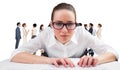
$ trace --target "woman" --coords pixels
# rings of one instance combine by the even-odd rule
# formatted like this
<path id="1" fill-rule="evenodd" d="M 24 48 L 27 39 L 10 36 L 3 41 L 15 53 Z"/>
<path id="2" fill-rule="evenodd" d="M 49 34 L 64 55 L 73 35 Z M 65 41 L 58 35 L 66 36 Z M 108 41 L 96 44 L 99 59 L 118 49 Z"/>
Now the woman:
<path id="1" fill-rule="evenodd" d="M 101 34 L 102 28 L 101 30 L 102 24 L 99 23 L 97 27 L 98 27 L 97 34 L 97 36 L 100 40 L 101 38 Z"/>
<path id="2" fill-rule="evenodd" d="M 44 29 L 44 25 L 42 23 L 40 26 L 39 32 L 43 31 Z"/>
<path id="3" fill-rule="evenodd" d="M 37 24 L 35 23 L 34 22 L 33 27 L 31 31 L 31 39 L 35 38 L 37 35 L 37 28 L 36 30 Z"/>
<path id="4" fill-rule="evenodd" d="M 26 23 L 24 23 L 22 24 L 23 30 L 22 28 L 23 32 L 23 44 L 27 42 L 27 37 L 29 30 L 27 32 L 26 27 Z"/>
<path id="5" fill-rule="evenodd" d="M 114 61 L 118 59 L 118 56 L 116 52 L 109 46 L 103 43 L 98 39 L 94 37 L 84 29 L 81 27 L 76 27 L 76 13 L 74 8 L 72 5 L 65 3 L 61 3 L 54 7 L 51 18 L 51 20 L 50 25 L 52 26 L 45 29 L 41 32 L 38 36 L 27 43 L 23 45 L 25 47 L 22 47 L 16 50 L 12 56 L 11 59 L 11 61 L 16 62 L 27 63 L 44 64 L 52 64 L 56 66 L 57 67 L 59 67 L 59 65 L 63 65 L 66 67 L 67 65 L 71 67 L 73 67 L 75 66 L 71 60 L 68 58 L 80 58 L 79 62 L 78 60 L 78 65 L 82 67 L 84 67 L 95 66 L 95 65 L 104 63 Z M 87 56 L 81 56 L 83 52 L 84 52 L 87 47 L 89 47 L 93 49 L 99 56 L 95 57 Z M 36 50 L 40 49 L 42 48 L 47 52 L 48 56 L 49 57 L 42 56 L 38 56 L 30 54 L 30 53 L 34 53 Z"/>

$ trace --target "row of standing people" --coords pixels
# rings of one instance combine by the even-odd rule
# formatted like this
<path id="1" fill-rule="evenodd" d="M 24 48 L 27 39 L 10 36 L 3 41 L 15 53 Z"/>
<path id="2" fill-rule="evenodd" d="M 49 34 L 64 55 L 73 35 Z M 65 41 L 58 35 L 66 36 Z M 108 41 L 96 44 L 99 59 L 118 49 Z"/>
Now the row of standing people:
<path id="1" fill-rule="evenodd" d="M 98 29 L 94 29 L 94 25 L 91 23 L 89 23 L 89 29 L 87 24 L 84 24 L 85 29 L 89 32 L 94 36 L 97 36 L 100 40 L 102 36 L 101 31 L 102 33 L 102 24 L 98 23 L 97 26 Z"/>
<path id="2" fill-rule="evenodd" d="M 28 30 L 26 29 L 27 25 L 28 24 L 24 23 L 22 25 L 22 38 L 21 35 L 21 29 L 20 31 L 21 23 L 19 22 L 18 21 L 17 26 L 15 32 L 15 37 L 16 41 L 15 45 L 15 49 L 17 49 L 19 45 L 21 37 L 23 41 L 23 44 L 27 42 L 27 38 L 28 34 L 30 31 L 31 30 Z M 31 31 L 31 38 L 31 39 L 35 38 L 37 35 L 37 28 L 36 30 L 37 24 L 35 23 L 34 22 L 33 27 Z M 42 23 L 40 26 L 39 32 L 41 32 L 43 30 L 44 26 Z"/>
<path id="3" fill-rule="evenodd" d="M 94 29 L 94 25 L 91 23 L 89 23 L 89 27 L 88 28 L 88 24 L 84 24 L 84 28 L 94 36 L 97 36 L 100 40 L 101 38 L 101 34 L 102 28 L 101 30 L 102 24 L 99 23 L 97 26 L 99 28 L 96 30 Z M 17 24 L 17 27 L 15 33 L 16 33 L 15 37 L 16 41 L 15 48 L 16 50 L 18 48 L 21 37 L 21 33 L 20 28 L 21 25 L 19 21 Z M 23 37 L 22 35 L 23 43 L 26 43 L 27 41 L 27 37 L 30 30 L 27 30 L 26 27 L 27 27 L 26 23 L 23 23 L 22 26 L 23 28 L 22 29 Z M 36 30 L 37 24 L 35 23 L 34 22 L 33 27 L 31 31 L 31 39 L 35 38 L 37 35 L 37 28 Z M 44 25 L 42 23 L 39 28 L 39 32 L 40 32 L 44 29 Z M 82 26 L 81 22 L 80 24 L 79 22 L 78 26 Z"/>

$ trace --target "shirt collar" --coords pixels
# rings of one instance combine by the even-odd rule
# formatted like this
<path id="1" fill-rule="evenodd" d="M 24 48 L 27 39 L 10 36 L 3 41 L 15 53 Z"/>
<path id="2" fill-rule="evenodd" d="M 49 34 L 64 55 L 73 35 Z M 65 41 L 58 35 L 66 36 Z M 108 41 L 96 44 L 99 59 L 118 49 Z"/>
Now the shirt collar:
<path id="1" fill-rule="evenodd" d="M 47 47 L 53 46 L 51 45 L 55 45 L 56 41 L 54 34 L 54 32 L 51 28 L 52 32 L 51 30 L 50 33 L 51 31 L 49 40 L 48 44 L 49 46 Z"/>
<path id="2" fill-rule="evenodd" d="M 71 39 L 72 42 L 76 44 L 78 44 L 77 38 L 75 34 L 76 33 L 74 33 Z"/>

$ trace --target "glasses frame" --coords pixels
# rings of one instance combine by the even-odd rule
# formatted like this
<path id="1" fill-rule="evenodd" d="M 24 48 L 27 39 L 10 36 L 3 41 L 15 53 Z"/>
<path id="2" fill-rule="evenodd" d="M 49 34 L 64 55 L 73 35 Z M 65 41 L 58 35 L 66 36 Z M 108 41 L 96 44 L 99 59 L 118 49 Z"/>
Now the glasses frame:
<path id="1" fill-rule="evenodd" d="M 73 30 L 77 27 L 77 23 L 73 23 L 75 24 L 75 27 L 72 29 L 70 29 L 66 26 L 68 25 L 62 22 L 58 22 L 61 23 L 63 23 L 63 26 L 60 28 L 55 28 L 54 23 L 58 23 L 56 22 L 52 22 L 53 28 L 59 30 L 63 29 L 64 25 L 65 26 L 67 30 Z"/>

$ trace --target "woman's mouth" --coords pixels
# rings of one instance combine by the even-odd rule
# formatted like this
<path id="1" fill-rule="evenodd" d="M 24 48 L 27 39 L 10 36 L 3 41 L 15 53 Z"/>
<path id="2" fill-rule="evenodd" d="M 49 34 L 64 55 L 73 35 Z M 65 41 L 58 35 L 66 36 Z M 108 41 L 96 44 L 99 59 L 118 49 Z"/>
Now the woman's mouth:
<path id="1" fill-rule="evenodd" d="M 62 37 L 68 37 L 68 35 L 59 35 Z"/>

